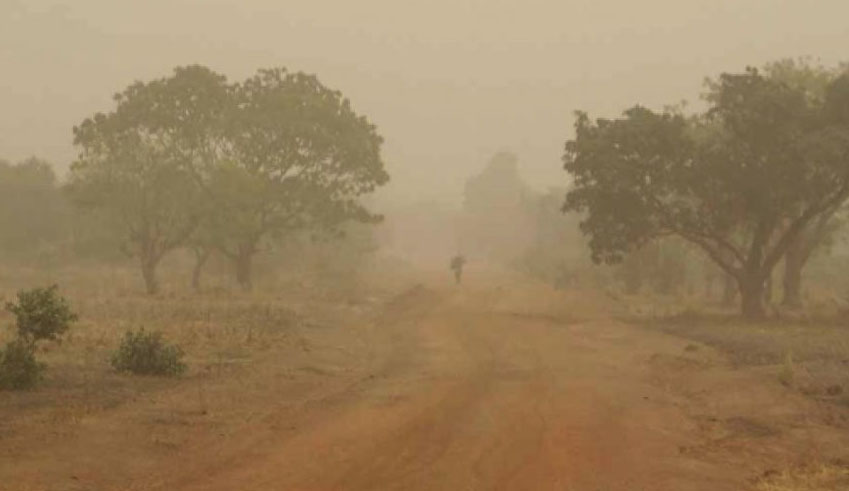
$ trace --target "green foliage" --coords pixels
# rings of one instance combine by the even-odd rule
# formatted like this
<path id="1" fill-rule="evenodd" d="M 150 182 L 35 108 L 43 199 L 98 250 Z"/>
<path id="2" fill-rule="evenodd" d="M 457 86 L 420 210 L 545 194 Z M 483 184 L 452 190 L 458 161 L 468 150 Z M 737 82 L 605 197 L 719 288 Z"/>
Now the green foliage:
<path id="1" fill-rule="evenodd" d="M 56 340 L 67 331 L 72 323 L 77 320 L 77 315 L 72 312 L 66 299 L 58 294 L 58 286 L 54 285 L 46 288 L 35 288 L 30 290 L 18 292 L 16 303 L 6 303 L 6 310 L 10 312 L 15 316 L 18 335 L 20 339 L 30 344 L 43 340 Z"/>
<path id="2" fill-rule="evenodd" d="M 16 390 L 30 388 L 39 380 L 45 366 L 36 360 L 35 353 L 38 340 L 58 340 L 78 317 L 71 311 L 66 299 L 58 295 L 58 287 L 54 285 L 47 288 L 38 288 L 18 292 L 16 303 L 6 303 L 6 309 L 16 317 L 17 337 L 7 344 L 4 350 L 0 351 L 0 389 Z"/>
<path id="3" fill-rule="evenodd" d="M 39 380 L 44 369 L 44 365 L 38 362 L 35 357 L 35 345 L 22 339 L 17 339 L 7 343 L 6 348 L 0 351 L 0 390 L 20 390 L 32 388 Z"/>
<path id="4" fill-rule="evenodd" d="M 143 328 L 136 331 L 127 331 L 118 349 L 112 356 L 111 364 L 118 372 L 126 372 L 138 375 L 177 376 L 183 373 L 187 368 L 182 360 L 184 353 L 179 346 L 166 344 L 162 338 L 162 332 L 146 332 Z"/>
<path id="5" fill-rule="evenodd" d="M 233 109 L 226 136 L 230 150 L 225 161 L 212 168 L 199 169 L 210 199 L 210 212 L 206 217 L 201 232 L 220 251 L 234 262 L 240 284 L 250 287 L 250 260 L 264 242 L 281 238 L 303 229 L 332 232 L 347 221 L 374 223 L 382 218 L 370 212 L 358 202 L 358 197 L 370 192 L 389 181 L 380 154 L 382 139 L 368 120 L 354 112 L 349 101 L 338 92 L 325 87 L 315 76 L 289 72 L 284 69 L 259 70 L 256 75 L 233 87 Z"/>
<path id="6" fill-rule="evenodd" d="M 807 100 L 813 104 L 821 104 L 834 79 L 834 71 L 807 57 L 794 59 L 790 58 L 782 59 L 766 64 L 763 71 L 768 78 L 781 82 L 796 90 L 803 92 Z"/>
<path id="7" fill-rule="evenodd" d="M 74 143 L 80 150 L 79 158 L 72 164 L 68 191 L 76 204 L 100 212 L 109 226 L 121 237 L 123 252 L 139 258 L 148 292 L 153 293 L 157 290 L 155 270 L 164 255 L 185 243 L 200 221 L 202 194 L 192 170 L 194 166 L 214 160 L 214 148 L 227 107 L 229 90 L 224 77 L 202 67 L 191 66 L 176 69 L 173 76 L 145 83 L 137 82 L 115 97 L 117 108 L 106 114 L 98 113 L 74 128 Z"/>
<path id="8" fill-rule="evenodd" d="M 107 114 L 96 114 L 74 129 L 75 143 L 80 149 L 79 159 L 72 165 L 69 191 L 77 204 L 97 209 L 111 218 L 110 224 L 123 235 L 125 252 L 139 258 L 148 291 L 153 294 L 157 289 L 155 270 L 165 253 L 188 244 L 201 249 L 217 249 L 233 260 L 243 284 L 250 286 L 250 260 L 263 243 L 301 229 L 334 229 L 347 221 L 371 223 L 381 220 L 359 203 L 358 198 L 389 181 L 379 152 L 383 141 L 370 121 L 354 112 L 347 98 L 321 84 L 316 77 L 283 69 L 262 70 L 241 84 L 229 84 L 225 77 L 200 66 L 178 67 L 172 76 L 145 83 L 137 82 L 115 97 L 117 108 Z"/>
<path id="9" fill-rule="evenodd" d="M 738 74 L 723 74 L 709 85 L 707 100 L 710 106 L 705 113 L 689 118 L 675 112 L 658 113 L 638 106 L 625 111 L 622 118 L 592 120 L 585 114 L 578 114 L 575 138 L 566 143 L 565 168 L 574 177 L 574 187 L 567 195 L 565 209 L 586 214 L 580 229 L 589 236 L 594 261 L 614 264 L 647 243 L 673 234 L 700 248 L 741 287 L 744 314 L 753 317 L 763 316 L 763 285 L 792 242 L 814 220 L 849 199 L 849 122 L 840 118 L 849 99 L 840 96 L 841 79 L 830 76 L 825 97 L 814 97 L 796 83 L 785 82 L 783 71 L 772 68 L 783 76 L 773 78 L 752 68 Z"/>
<path id="10" fill-rule="evenodd" d="M 838 125 L 844 125 L 849 124 L 849 67 L 842 74 L 827 87 L 825 98 L 825 117 L 832 123 Z"/>

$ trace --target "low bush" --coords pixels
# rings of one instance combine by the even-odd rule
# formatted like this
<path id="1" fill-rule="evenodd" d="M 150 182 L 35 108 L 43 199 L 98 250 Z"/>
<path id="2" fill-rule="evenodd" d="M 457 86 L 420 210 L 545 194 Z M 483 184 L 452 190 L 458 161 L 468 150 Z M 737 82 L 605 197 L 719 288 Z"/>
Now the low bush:
<path id="1" fill-rule="evenodd" d="M 17 329 L 19 338 L 32 344 L 42 340 L 57 340 L 67 331 L 72 323 L 77 320 L 77 316 L 71 311 L 67 300 L 58 294 L 58 286 L 54 285 L 46 288 L 35 288 L 31 290 L 21 291 L 17 293 L 17 303 L 6 303 L 6 310 L 10 312 L 15 316 Z"/>
<path id="2" fill-rule="evenodd" d="M 14 340 L 10 341 L 0 353 L 0 390 L 19 390 L 31 388 L 38 382 L 45 367 L 42 363 L 38 362 L 35 356 L 37 343 L 43 340 L 59 340 L 77 318 L 76 314 L 72 312 L 66 299 L 58 295 L 58 286 L 54 285 L 46 288 L 38 288 L 18 292 L 16 303 L 8 302 L 5 306 L 6 310 L 14 315 L 17 334 Z"/>
<path id="3" fill-rule="evenodd" d="M 139 375 L 177 376 L 183 373 L 187 367 L 182 361 L 184 354 L 180 346 L 167 344 L 163 341 L 161 332 L 146 332 L 143 328 L 136 331 L 127 331 L 118 349 L 112 356 L 111 364 L 117 371 Z"/>
<path id="4" fill-rule="evenodd" d="M 0 390 L 22 390 L 31 388 L 38 382 L 44 369 L 44 365 L 38 362 L 35 357 L 35 349 L 34 345 L 21 339 L 8 342 L 4 350 L 0 350 Z"/>

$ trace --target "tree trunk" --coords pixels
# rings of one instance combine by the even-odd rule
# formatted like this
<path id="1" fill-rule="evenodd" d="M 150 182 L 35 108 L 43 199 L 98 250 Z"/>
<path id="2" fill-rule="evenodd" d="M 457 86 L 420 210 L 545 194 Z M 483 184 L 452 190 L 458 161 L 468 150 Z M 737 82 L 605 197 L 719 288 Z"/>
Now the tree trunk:
<path id="1" fill-rule="evenodd" d="M 714 277 L 711 275 L 706 275 L 704 281 L 705 281 L 704 286 L 705 286 L 704 295 L 707 300 L 712 300 L 714 296 L 713 292 L 714 288 Z"/>
<path id="2" fill-rule="evenodd" d="M 729 307 L 733 305 L 735 301 L 738 291 L 738 286 L 735 280 L 731 275 L 725 274 L 724 277 L 724 285 L 722 303 L 724 306 Z"/>
<path id="3" fill-rule="evenodd" d="M 801 295 L 803 270 L 814 251 L 821 246 L 835 230 L 834 216 L 840 208 L 839 207 L 821 216 L 791 242 L 785 253 L 785 268 L 783 282 L 783 294 L 782 305 L 791 308 L 798 308 L 802 306 L 802 299 Z"/>
<path id="4" fill-rule="evenodd" d="M 201 288 L 201 276 L 203 268 L 207 261 L 211 253 L 211 251 L 207 249 L 200 249 L 195 251 L 196 261 L 193 269 L 191 283 L 195 292 L 200 292 Z"/>
<path id="5" fill-rule="evenodd" d="M 765 318 L 766 314 L 764 305 L 765 289 L 765 281 L 757 275 L 750 275 L 740 282 L 739 288 L 741 296 L 741 312 L 744 318 L 751 320 L 759 320 Z"/>
<path id="6" fill-rule="evenodd" d="M 764 303 L 769 306 L 772 302 L 774 291 L 774 287 L 772 275 L 770 275 L 767 279 L 765 283 L 764 292 Z"/>
<path id="7" fill-rule="evenodd" d="M 159 292 L 159 286 L 156 277 L 156 270 L 159 260 L 155 255 L 146 254 L 141 256 L 141 263 L 142 273 L 145 284 L 147 294 L 153 295 Z"/>
<path id="8" fill-rule="evenodd" d="M 702 269 L 702 276 L 704 280 L 704 296 L 709 301 L 714 301 L 714 296 L 715 284 L 719 276 L 713 264 L 709 263 L 704 263 Z"/>
<path id="9" fill-rule="evenodd" d="M 789 247 L 785 256 L 785 267 L 783 281 L 783 294 L 782 305 L 791 308 L 798 308 L 802 306 L 801 297 L 801 290 L 802 272 L 805 262 L 805 257 L 802 245 L 801 240 L 797 240 Z"/>
<path id="10" fill-rule="evenodd" d="M 252 248 L 239 248 L 241 249 L 238 255 L 234 258 L 236 277 L 238 284 L 246 291 L 250 291 L 252 288 L 252 259 L 254 254 Z"/>

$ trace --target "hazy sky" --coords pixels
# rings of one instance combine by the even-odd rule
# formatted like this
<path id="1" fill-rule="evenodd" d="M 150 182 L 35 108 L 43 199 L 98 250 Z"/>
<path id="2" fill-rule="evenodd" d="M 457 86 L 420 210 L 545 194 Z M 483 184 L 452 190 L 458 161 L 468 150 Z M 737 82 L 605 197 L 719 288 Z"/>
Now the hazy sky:
<path id="1" fill-rule="evenodd" d="M 457 200 L 465 177 L 479 169 L 493 152 L 510 148 L 520 156 L 521 170 L 531 184 L 541 188 L 566 182 L 559 160 L 565 139 L 571 134 L 572 111 L 583 108 L 595 115 L 612 115 L 635 102 L 657 107 L 684 99 L 697 99 L 704 76 L 784 57 L 812 55 L 829 64 L 849 57 L 849 1 L 841 0 L 421 0 L 0 0 L 0 157 L 15 160 L 36 154 L 65 167 L 74 157 L 70 129 L 88 115 L 111 107 L 111 95 L 135 80 L 166 76 L 175 65 L 199 63 L 239 80 L 260 67 L 283 66 L 318 74 L 322 82 L 347 94 L 356 109 L 377 124 L 386 141 L 384 153 L 393 181 L 386 197 Z"/>

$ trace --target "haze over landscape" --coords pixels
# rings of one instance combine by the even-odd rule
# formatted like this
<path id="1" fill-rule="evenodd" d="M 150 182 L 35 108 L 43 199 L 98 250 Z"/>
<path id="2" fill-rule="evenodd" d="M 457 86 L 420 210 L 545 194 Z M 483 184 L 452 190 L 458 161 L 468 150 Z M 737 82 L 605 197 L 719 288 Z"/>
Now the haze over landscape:
<path id="1" fill-rule="evenodd" d="M 375 490 L 838 491 L 849 485 L 849 2 L 782 0 L 0 0 L 0 491 L 370 491 Z"/>
<path id="2" fill-rule="evenodd" d="M 70 128 L 88 114 L 109 109 L 112 95 L 132 81 L 166 76 L 174 66 L 199 63 L 238 81 L 260 66 L 280 66 L 317 74 L 325 84 L 346 94 L 358 111 L 369 116 L 385 137 L 384 155 L 393 181 L 380 194 L 405 200 L 416 199 L 459 202 L 463 180 L 498 150 L 509 149 L 519 155 L 521 172 L 532 185 L 541 189 L 567 182 L 559 160 L 577 108 L 602 116 L 614 116 L 635 101 L 656 109 L 683 98 L 694 102 L 706 75 L 761 65 L 777 58 L 815 56 L 830 66 L 844 58 L 849 35 L 843 0 L 823 0 L 812 3 L 789 0 L 648 0 L 644 1 L 504 0 L 434 0 L 429 2 L 294 0 L 154 0 L 142 2 L 106 0 L 0 0 L 0 155 L 16 161 L 36 154 L 64 168 L 75 156 Z"/>

